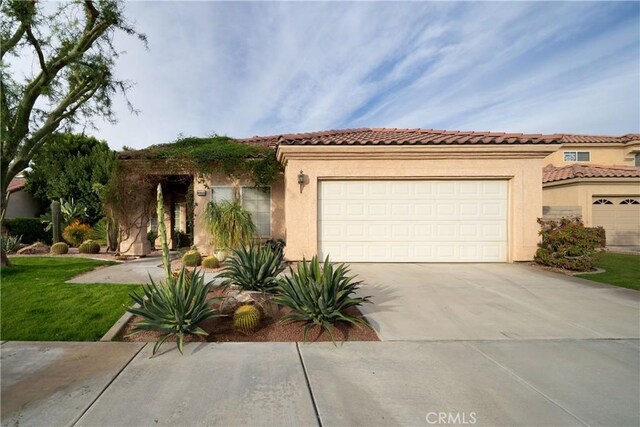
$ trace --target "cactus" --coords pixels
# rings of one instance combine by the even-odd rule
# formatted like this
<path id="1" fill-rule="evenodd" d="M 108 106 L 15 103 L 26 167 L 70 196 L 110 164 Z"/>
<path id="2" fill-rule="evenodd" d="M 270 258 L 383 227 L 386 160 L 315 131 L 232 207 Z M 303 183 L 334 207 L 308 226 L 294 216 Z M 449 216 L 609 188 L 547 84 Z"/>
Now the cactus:
<path id="1" fill-rule="evenodd" d="M 51 213 L 52 235 L 52 240 L 54 244 L 60 242 L 60 226 L 61 206 L 59 201 L 52 201 L 51 206 Z"/>
<path id="2" fill-rule="evenodd" d="M 254 332 L 259 326 L 261 319 L 261 311 L 254 305 L 245 304 L 237 308 L 233 317 L 234 328 L 239 331 L 246 334 Z"/>
<path id="3" fill-rule="evenodd" d="M 56 255 L 67 254 L 69 249 L 69 247 L 66 243 L 62 242 L 57 242 L 52 245 L 50 249 L 50 253 Z"/>
<path id="4" fill-rule="evenodd" d="M 202 267 L 207 268 L 216 269 L 220 267 L 220 263 L 217 257 L 213 256 L 208 256 L 203 259 L 202 260 Z"/>
<path id="5" fill-rule="evenodd" d="M 85 240 L 79 247 L 79 253 L 88 254 L 96 254 L 100 252 L 100 244 L 92 240 Z"/>
<path id="6" fill-rule="evenodd" d="M 196 250 L 188 250 L 183 256 L 182 260 L 184 265 L 187 266 L 198 266 L 201 264 L 202 258 L 200 253 Z"/>
<path id="7" fill-rule="evenodd" d="M 163 259 L 163 265 L 167 282 L 168 282 L 172 279 L 171 268 L 171 263 L 169 257 L 169 250 L 167 242 L 166 229 L 164 221 L 163 196 L 161 183 L 157 184 L 157 205 L 156 209 L 158 229 L 158 233 L 161 240 L 161 247 Z"/>

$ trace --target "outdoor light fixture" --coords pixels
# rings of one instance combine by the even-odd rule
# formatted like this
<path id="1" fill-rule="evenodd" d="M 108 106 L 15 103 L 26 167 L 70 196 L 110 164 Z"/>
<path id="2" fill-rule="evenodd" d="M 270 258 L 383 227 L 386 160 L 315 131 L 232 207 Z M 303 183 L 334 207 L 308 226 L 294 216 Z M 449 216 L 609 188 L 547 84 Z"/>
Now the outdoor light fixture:
<path id="1" fill-rule="evenodd" d="M 196 192 L 198 196 L 203 197 L 201 196 L 206 196 L 206 190 L 197 190 L 197 192 Z"/>
<path id="2" fill-rule="evenodd" d="M 298 175 L 297 174 L 297 179 L 298 183 L 300 186 L 300 193 L 302 193 L 302 191 L 305 181 L 305 176 L 302 170 L 301 169 Z"/>

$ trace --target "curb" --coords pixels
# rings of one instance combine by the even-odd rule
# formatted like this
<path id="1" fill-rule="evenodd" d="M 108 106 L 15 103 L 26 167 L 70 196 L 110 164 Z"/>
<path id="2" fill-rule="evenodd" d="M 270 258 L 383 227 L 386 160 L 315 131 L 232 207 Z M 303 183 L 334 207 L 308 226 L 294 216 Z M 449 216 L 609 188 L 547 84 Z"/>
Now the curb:
<path id="1" fill-rule="evenodd" d="M 127 311 L 122 315 L 102 337 L 99 341 L 102 342 L 109 342 L 113 340 L 125 327 L 134 315 L 134 314 Z M 139 304 L 135 303 L 131 308 L 140 308 Z"/>
<path id="2" fill-rule="evenodd" d="M 604 269 L 598 268 L 597 267 L 595 271 L 581 272 L 574 272 L 570 273 L 571 276 L 586 275 L 599 274 L 604 273 L 607 271 Z"/>

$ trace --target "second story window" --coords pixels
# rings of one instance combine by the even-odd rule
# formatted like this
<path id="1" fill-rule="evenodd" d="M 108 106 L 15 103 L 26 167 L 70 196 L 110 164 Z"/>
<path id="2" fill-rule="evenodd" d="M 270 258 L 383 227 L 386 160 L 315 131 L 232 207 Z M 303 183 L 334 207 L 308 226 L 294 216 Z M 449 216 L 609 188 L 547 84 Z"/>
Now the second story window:
<path id="1" fill-rule="evenodd" d="M 590 161 L 590 152 L 586 151 L 582 152 L 583 151 L 565 151 L 564 154 L 564 161 L 567 162 L 586 162 Z"/>

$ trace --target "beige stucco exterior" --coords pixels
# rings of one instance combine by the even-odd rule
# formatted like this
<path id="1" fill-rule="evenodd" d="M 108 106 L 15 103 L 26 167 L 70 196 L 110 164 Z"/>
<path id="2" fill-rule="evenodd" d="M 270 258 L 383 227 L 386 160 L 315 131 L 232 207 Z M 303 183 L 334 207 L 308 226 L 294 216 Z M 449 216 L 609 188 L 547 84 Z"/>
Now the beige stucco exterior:
<path id="1" fill-rule="evenodd" d="M 640 153 L 640 141 L 631 141 L 626 143 L 577 143 L 565 144 L 557 151 L 549 155 L 545 160 L 544 165 L 551 164 L 557 167 L 562 167 L 576 163 L 583 164 L 612 165 L 617 165 L 634 166 L 635 158 L 636 153 Z M 572 152 L 577 151 L 586 152 L 590 152 L 590 161 L 586 162 L 564 162 L 564 153 L 569 151 Z"/>
<path id="2" fill-rule="evenodd" d="M 613 178 L 599 179 L 587 178 L 585 179 L 574 179 L 544 184 L 543 199 L 543 205 L 548 206 L 579 206 L 584 224 L 587 226 L 593 226 L 592 209 L 593 197 L 619 196 L 640 197 L 640 179 L 632 178 L 621 178 L 617 179 Z"/>
<path id="3" fill-rule="evenodd" d="M 285 187 L 286 257 L 292 260 L 298 260 L 316 255 L 318 248 L 318 181 L 336 179 L 498 179 L 508 181 L 508 261 L 526 261 L 532 259 L 539 240 L 537 218 L 542 215 L 542 189 L 541 185 L 543 161 L 549 154 L 557 149 L 558 145 L 462 146 L 282 146 L 278 147 L 278 157 L 285 165 Z M 296 179 L 301 170 L 305 176 L 305 183 L 301 191 Z"/>

